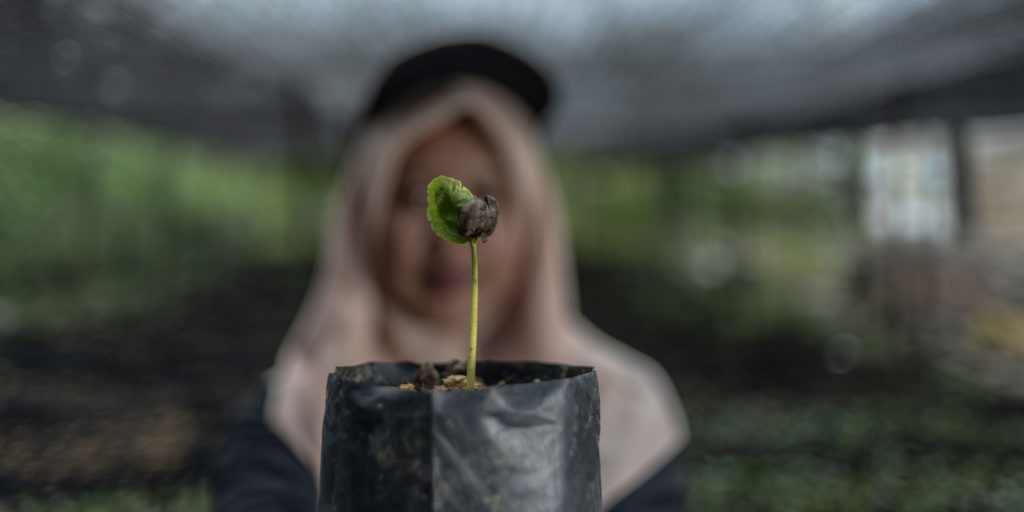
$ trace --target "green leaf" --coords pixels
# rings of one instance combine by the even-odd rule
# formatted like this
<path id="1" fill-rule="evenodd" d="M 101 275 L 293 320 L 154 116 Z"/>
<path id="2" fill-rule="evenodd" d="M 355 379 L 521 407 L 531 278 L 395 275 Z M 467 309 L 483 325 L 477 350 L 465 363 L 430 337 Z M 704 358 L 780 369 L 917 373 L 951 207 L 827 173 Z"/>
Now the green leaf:
<path id="1" fill-rule="evenodd" d="M 439 236 L 451 242 L 458 244 L 468 243 L 469 239 L 461 235 L 458 230 L 460 212 L 463 206 L 474 198 L 473 194 L 457 180 L 446 176 L 439 176 L 430 182 L 428 186 L 428 200 L 427 217 L 434 232 Z"/>

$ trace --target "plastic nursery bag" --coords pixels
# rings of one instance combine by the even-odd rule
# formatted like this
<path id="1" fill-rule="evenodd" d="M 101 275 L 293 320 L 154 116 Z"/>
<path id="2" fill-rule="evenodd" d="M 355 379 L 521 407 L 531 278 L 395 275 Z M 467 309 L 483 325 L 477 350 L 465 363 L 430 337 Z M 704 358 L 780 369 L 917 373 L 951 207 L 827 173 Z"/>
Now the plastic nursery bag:
<path id="1" fill-rule="evenodd" d="M 340 367 L 328 377 L 327 404 L 324 421 L 318 510 L 323 512 L 400 511 L 600 511 L 601 505 L 599 454 L 599 398 L 596 374 L 592 368 L 536 363 L 480 362 L 476 371 L 490 387 L 468 391 L 421 391 L 401 389 L 397 386 L 415 380 L 421 366 L 411 363 L 368 363 L 358 366 Z M 447 364 L 434 364 L 435 369 L 444 371 Z"/>

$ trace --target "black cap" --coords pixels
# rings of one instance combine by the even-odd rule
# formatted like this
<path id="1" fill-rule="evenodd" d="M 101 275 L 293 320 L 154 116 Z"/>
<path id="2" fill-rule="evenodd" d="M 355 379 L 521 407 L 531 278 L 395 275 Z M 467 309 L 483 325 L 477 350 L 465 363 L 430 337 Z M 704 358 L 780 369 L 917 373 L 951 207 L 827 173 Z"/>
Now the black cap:
<path id="1" fill-rule="evenodd" d="M 406 59 L 393 68 L 383 81 L 373 102 L 365 114 L 366 118 L 372 117 L 410 99 L 430 92 L 461 76 L 473 75 L 489 79 L 505 87 L 521 99 L 538 118 L 542 117 L 550 95 L 548 84 L 537 70 L 516 56 L 486 44 L 468 43 L 439 47 Z"/>

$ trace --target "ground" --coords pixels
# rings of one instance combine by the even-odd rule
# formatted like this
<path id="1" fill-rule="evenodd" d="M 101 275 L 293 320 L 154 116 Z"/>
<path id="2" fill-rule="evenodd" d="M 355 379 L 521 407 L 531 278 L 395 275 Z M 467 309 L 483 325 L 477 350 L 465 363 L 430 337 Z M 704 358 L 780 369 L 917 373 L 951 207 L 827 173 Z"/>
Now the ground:
<path id="1" fill-rule="evenodd" d="M 1024 439 L 1024 403 L 991 394 L 912 359 L 835 376 L 824 368 L 819 350 L 800 341 L 807 332 L 776 332 L 745 350 L 716 347 L 711 343 L 686 339 L 695 335 L 641 322 L 614 314 L 615 305 L 599 299 L 637 276 L 618 276 L 610 270 L 583 270 L 583 308 L 602 327 L 651 354 L 669 368 L 685 400 L 694 436 L 688 452 L 691 503 L 694 509 L 733 510 L 1012 510 L 1024 504 Z M 130 510 L 146 502 L 155 510 L 210 505 L 203 474 L 206 454 L 216 439 L 220 420 L 236 397 L 254 384 L 267 366 L 301 298 L 311 269 L 302 265 L 294 268 L 251 268 L 215 291 L 198 294 L 176 308 L 82 332 L 48 336 L 21 335 L 3 340 L 0 355 L 7 366 L 0 424 L 0 481 L 6 502 L 17 510 L 85 507 L 84 503 L 104 503 L 112 510 Z"/>

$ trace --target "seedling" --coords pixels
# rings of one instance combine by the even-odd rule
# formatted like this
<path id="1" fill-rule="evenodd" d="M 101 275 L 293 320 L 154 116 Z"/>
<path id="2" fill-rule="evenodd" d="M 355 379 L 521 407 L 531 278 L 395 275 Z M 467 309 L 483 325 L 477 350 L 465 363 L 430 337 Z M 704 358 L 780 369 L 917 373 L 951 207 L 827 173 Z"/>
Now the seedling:
<path id="1" fill-rule="evenodd" d="M 487 237 L 493 234 L 497 221 L 499 210 L 497 200 L 488 194 L 482 198 L 476 197 L 458 180 L 445 176 L 438 176 L 429 183 L 427 217 L 434 232 L 443 239 L 456 244 L 469 244 L 471 252 L 472 278 L 471 285 L 470 322 L 467 362 L 466 389 L 471 390 L 475 388 L 478 314 L 478 272 L 477 241 L 486 242 Z"/>

